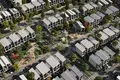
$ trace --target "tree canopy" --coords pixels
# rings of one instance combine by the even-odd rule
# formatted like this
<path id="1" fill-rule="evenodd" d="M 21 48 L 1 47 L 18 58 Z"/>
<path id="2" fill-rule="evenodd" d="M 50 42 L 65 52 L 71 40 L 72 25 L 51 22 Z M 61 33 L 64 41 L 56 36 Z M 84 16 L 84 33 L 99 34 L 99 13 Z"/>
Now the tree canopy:
<path id="1" fill-rule="evenodd" d="M 28 80 L 36 80 L 34 78 L 35 74 L 32 72 L 28 72 L 26 76 Z"/>

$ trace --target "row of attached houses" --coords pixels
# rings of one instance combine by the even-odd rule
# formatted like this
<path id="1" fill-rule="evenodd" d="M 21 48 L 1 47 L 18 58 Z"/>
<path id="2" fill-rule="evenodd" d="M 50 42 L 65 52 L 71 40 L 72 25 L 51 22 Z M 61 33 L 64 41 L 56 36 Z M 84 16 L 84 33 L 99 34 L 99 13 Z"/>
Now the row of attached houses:
<path id="1" fill-rule="evenodd" d="M 9 8 L 9 9 L 1 11 L 0 12 L 0 22 L 9 21 L 13 19 L 14 18 L 19 18 L 20 17 L 20 13 L 19 12 L 16 8 Z"/>
<path id="2" fill-rule="evenodd" d="M 0 75 L 1 73 L 1 72 L 6 71 L 7 71 L 12 64 L 9 59 L 5 56 L 0 56 Z"/>
<path id="3" fill-rule="evenodd" d="M 41 21 L 43 26 L 48 30 L 52 30 L 51 29 L 59 26 L 65 22 L 63 21 L 71 21 L 76 19 L 79 18 L 80 14 L 79 10 L 75 8 L 71 9 L 73 10 L 68 10 L 65 12 L 60 13 L 62 14 L 57 14 L 53 16 L 48 16 L 50 17 L 45 18 Z"/>
<path id="4" fill-rule="evenodd" d="M 34 0 L 36 1 L 32 1 L 32 2 L 21 5 L 21 9 L 24 14 L 24 12 L 29 13 L 35 11 L 39 11 L 45 9 L 45 6 L 48 4 L 46 3 L 42 0 Z M 50 7 L 53 7 L 51 6 L 56 5 L 64 2 L 64 0 L 48 0 Z"/>
<path id="5" fill-rule="evenodd" d="M 98 69 L 102 69 L 103 65 L 105 67 L 106 66 L 107 68 L 107 64 L 111 59 L 112 61 L 112 59 L 115 54 L 116 53 L 112 51 L 109 47 L 105 46 L 104 48 L 97 51 L 96 52 L 96 53 L 89 56 L 89 61 L 91 64 L 92 65 L 97 69 L 100 70 Z"/>
<path id="6" fill-rule="evenodd" d="M 107 15 L 115 16 L 117 13 L 118 15 L 119 9 L 113 6 L 109 6 L 105 12 L 99 12 L 99 11 L 88 16 L 84 17 L 84 19 L 85 23 L 86 23 L 91 26 L 94 26 L 98 24 L 102 21 L 106 14 Z"/>
<path id="7" fill-rule="evenodd" d="M 87 53 L 91 52 L 99 47 L 99 41 L 98 41 L 94 38 L 91 36 L 89 38 L 85 39 L 81 40 L 83 41 L 78 42 L 75 44 L 75 48 L 74 48 L 77 53 L 82 57 L 86 55 Z"/>
<path id="8" fill-rule="evenodd" d="M 46 60 L 39 63 L 34 67 L 36 68 L 32 68 L 28 71 L 31 72 L 33 72 L 35 75 L 34 79 L 37 80 L 43 80 L 47 79 L 47 78 L 52 76 L 52 74 L 56 74 L 54 73 L 59 72 L 57 71 L 61 69 L 61 67 L 63 67 L 66 61 L 66 58 L 59 52 L 55 53 L 54 55 L 50 55 Z M 25 79 L 20 79 L 23 80 Z"/>
<path id="9" fill-rule="evenodd" d="M 73 66 L 72 66 L 61 74 L 61 77 L 58 77 L 58 76 L 53 79 L 54 80 L 81 80 L 83 76 L 83 72 L 78 69 L 74 64 Z"/>
<path id="10" fill-rule="evenodd" d="M 35 38 L 35 32 L 32 28 L 28 26 L 29 27 L 27 27 L 24 29 L 20 30 L 17 32 L 13 33 L 8 36 L 1 39 L 0 42 L 4 48 L 4 51 L 7 52 L 11 50 L 15 47 L 19 46 L 29 40 L 33 38 Z"/>
<path id="11" fill-rule="evenodd" d="M 120 30 L 112 26 L 108 26 L 110 27 L 104 29 L 98 33 L 98 34 L 102 35 L 98 38 L 100 41 L 101 45 L 103 45 L 112 40 L 119 36 L 120 32 Z"/>
<path id="12" fill-rule="evenodd" d="M 100 45 L 104 45 L 110 41 L 114 39 L 120 35 L 120 30 L 112 26 L 108 26 L 110 27 L 103 29 L 103 30 L 98 32 L 99 35 L 100 33 L 100 37 L 97 38 L 97 39 L 91 36 L 85 39 L 81 40 L 81 41 L 76 43 L 74 46 L 73 50 L 77 52 L 81 57 L 85 56 L 87 53 L 92 52 L 92 51 L 97 49 L 99 46 Z"/>

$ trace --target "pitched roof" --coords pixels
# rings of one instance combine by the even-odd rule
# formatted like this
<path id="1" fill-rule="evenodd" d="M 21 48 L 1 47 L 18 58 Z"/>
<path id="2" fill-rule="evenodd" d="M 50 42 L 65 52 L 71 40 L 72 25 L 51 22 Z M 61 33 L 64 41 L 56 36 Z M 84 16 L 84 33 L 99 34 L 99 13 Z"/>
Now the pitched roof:
<path id="1" fill-rule="evenodd" d="M 0 58 L 0 64 L 3 68 L 4 67 L 6 66 Z"/>
<path id="2" fill-rule="evenodd" d="M 110 4 L 105 0 L 99 0 L 106 5 Z"/>
<path id="3" fill-rule="evenodd" d="M 52 55 L 46 59 L 46 62 L 53 68 L 54 68 L 59 65 L 59 61 L 54 57 Z"/>
<path id="4" fill-rule="evenodd" d="M 11 16 L 11 14 L 7 11 L 3 11 L 5 12 L 7 16 Z"/>
<path id="5" fill-rule="evenodd" d="M 108 9 L 104 12 L 109 15 L 113 14 L 113 10 L 112 12 L 111 10 L 107 8 Z"/>
<path id="6" fill-rule="evenodd" d="M 3 47 L 5 47 L 11 44 L 11 41 L 9 40 L 5 37 L 4 39 L 3 37 L 0 41 L 0 43 L 1 43 Z"/>
<path id="7" fill-rule="evenodd" d="M 23 30 L 19 30 L 17 33 L 23 38 L 29 35 L 29 34 L 26 30 L 22 29 Z"/>
<path id="8" fill-rule="evenodd" d="M 65 80 L 61 77 L 60 79 L 58 76 L 53 79 L 54 80 Z"/>
<path id="9" fill-rule="evenodd" d="M 27 80 L 27 78 L 22 74 L 23 75 L 19 75 L 20 79 L 23 80 Z"/>
<path id="10" fill-rule="evenodd" d="M 111 6 L 107 7 L 114 12 L 115 12 L 119 11 L 119 9 L 113 6 Z"/>
<path id="11" fill-rule="evenodd" d="M 76 21 L 76 24 L 81 28 L 85 28 L 80 21 Z"/>
<path id="12" fill-rule="evenodd" d="M 89 58 L 90 59 L 96 63 L 98 65 L 100 65 L 102 63 L 100 58 L 97 56 L 93 54 L 91 54 Z"/>
<path id="13" fill-rule="evenodd" d="M 84 17 L 84 20 L 89 23 L 93 23 L 94 21 L 94 19 L 89 16 L 85 16 L 87 17 Z"/>
<path id="14" fill-rule="evenodd" d="M 73 7 L 73 11 L 77 13 L 78 15 L 80 12 L 78 9 L 74 8 Z"/>
<path id="15" fill-rule="evenodd" d="M 91 5 L 96 8 L 98 7 L 95 3 L 91 2 L 90 3 Z"/>
<path id="16" fill-rule="evenodd" d="M 92 6 L 88 3 L 83 6 L 85 7 L 89 10 L 93 9 L 93 6 Z"/>
<path id="17" fill-rule="evenodd" d="M 49 72 L 50 70 L 48 66 L 43 62 L 39 63 L 36 67 L 39 71 L 40 73 L 44 75 L 45 74 Z"/>
<path id="18" fill-rule="evenodd" d="M 45 19 L 44 19 L 41 21 L 47 25 L 50 25 L 51 23 L 49 20 Z"/>
<path id="19" fill-rule="evenodd" d="M 120 31 L 120 30 L 112 26 L 110 26 L 109 29 L 110 29 L 116 33 L 119 33 Z"/>
<path id="20" fill-rule="evenodd" d="M 9 35 L 9 39 L 10 38 L 12 42 L 15 42 L 21 39 L 20 38 L 16 33 L 12 33 L 14 34 Z"/>
<path id="21" fill-rule="evenodd" d="M 94 19 L 99 20 L 100 18 L 101 17 L 96 14 L 94 13 L 89 16 L 92 17 Z"/>
<path id="22" fill-rule="evenodd" d="M 75 65 L 70 68 L 77 76 L 82 77 L 83 75 L 83 74 Z"/>
<path id="23" fill-rule="evenodd" d="M 99 50 L 94 54 L 97 55 L 99 58 L 100 56 L 100 59 L 104 61 L 109 59 L 110 57 L 106 52 L 100 49 L 101 50 Z"/>
<path id="24" fill-rule="evenodd" d="M 31 72 L 32 72 L 36 75 L 34 76 L 35 80 L 36 80 L 40 77 L 38 73 L 32 68 L 28 71 Z"/>
<path id="25" fill-rule="evenodd" d="M 27 9 L 24 4 L 22 5 L 21 6 L 22 10 L 24 11 L 28 10 Z"/>
<path id="26" fill-rule="evenodd" d="M 114 52 L 109 48 L 106 46 L 102 49 L 105 51 L 110 55 L 113 56 L 115 55 L 115 52 Z"/>
<path id="27" fill-rule="evenodd" d="M 97 44 L 99 44 L 99 41 L 98 41 L 94 38 L 91 36 L 87 38 L 89 39 L 89 40 L 96 45 Z"/>
<path id="28" fill-rule="evenodd" d="M 58 14 L 55 15 L 55 16 L 57 19 L 62 20 L 64 18 L 62 17 Z"/>
<path id="29" fill-rule="evenodd" d="M 61 52 L 58 52 L 54 55 L 62 62 L 66 61 L 66 58 L 61 54 L 59 53 Z"/>
<path id="30" fill-rule="evenodd" d="M 0 56 L 1 60 L 3 61 L 5 65 L 11 65 L 11 63 L 8 59 L 8 58 L 4 56 Z"/>
<path id="31" fill-rule="evenodd" d="M 39 0 L 37 1 L 44 5 L 46 3 L 42 0 Z"/>
<path id="32" fill-rule="evenodd" d="M 35 32 L 30 26 L 27 26 L 26 29 L 28 32 L 32 34 L 32 33 L 36 33 Z"/>
<path id="33" fill-rule="evenodd" d="M 97 11 L 99 12 L 96 12 L 97 15 L 103 18 L 106 16 L 101 12 Z"/>
<path id="34" fill-rule="evenodd" d="M 33 9 L 34 7 L 35 6 L 31 3 L 27 3 L 23 5 L 25 5 L 25 7 L 27 7 L 29 9 Z"/>
<path id="35" fill-rule="evenodd" d="M 113 31 L 108 28 L 104 29 L 103 28 L 103 32 L 111 37 L 112 36 L 116 35 L 115 34 Z"/>
<path id="36" fill-rule="evenodd" d="M 101 38 L 103 41 L 109 38 L 108 35 L 107 35 L 101 31 L 98 33 L 101 34 L 100 40 Z"/>
<path id="37" fill-rule="evenodd" d="M 40 6 L 42 4 L 40 3 L 36 0 L 37 1 L 30 2 L 35 6 Z"/>
<path id="38" fill-rule="evenodd" d="M 88 49 L 94 46 L 93 43 L 92 43 L 86 39 L 85 39 L 80 42 L 80 43 L 86 47 Z"/>
<path id="39" fill-rule="evenodd" d="M 51 17 L 48 17 L 48 20 L 53 23 L 58 21 L 59 20 L 55 17 L 53 16 L 49 16 Z"/>
<path id="40" fill-rule="evenodd" d="M 85 47 L 79 43 L 76 43 L 75 46 L 77 48 L 82 52 L 86 51 Z"/>

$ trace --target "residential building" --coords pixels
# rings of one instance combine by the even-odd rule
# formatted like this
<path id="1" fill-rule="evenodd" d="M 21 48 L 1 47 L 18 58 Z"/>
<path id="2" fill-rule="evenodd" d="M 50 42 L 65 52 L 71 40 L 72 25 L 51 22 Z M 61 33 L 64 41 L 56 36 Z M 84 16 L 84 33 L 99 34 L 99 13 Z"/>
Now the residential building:
<path id="1" fill-rule="evenodd" d="M 29 37 L 30 35 L 29 39 L 32 39 L 36 37 L 35 31 L 29 26 L 24 29 L 29 32 Z"/>
<path id="2" fill-rule="evenodd" d="M 58 76 L 52 79 L 53 80 L 65 80 L 61 77 L 58 77 Z"/>
<path id="3" fill-rule="evenodd" d="M 105 51 L 109 54 L 110 58 L 114 58 L 113 57 L 115 54 L 115 52 L 110 49 L 110 48 L 106 46 L 102 49 Z"/>
<path id="4" fill-rule="evenodd" d="M 98 12 L 95 13 L 102 18 L 101 19 L 102 21 L 105 16 L 105 14 L 103 14 L 103 13 L 98 11 Z"/>
<path id="5" fill-rule="evenodd" d="M 97 56 L 93 54 L 91 56 L 90 54 L 89 60 L 90 64 L 94 67 L 99 70 L 100 69 L 102 69 L 102 64 L 101 59 Z"/>
<path id="6" fill-rule="evenodd" d="M 102 21 L 101 17 L 94 13 L 89 16 L 92 17 L 95 21 L 95 23 L 96 25 L 100 23 L 100 21 Z"/>
<path id="7" fill-rule="evenodd" d="M 79 10 L 76 8 L 71 9 L 76 13 L 76 17 L 79 18 L 81 14 Z"/>
<path id="8" fill-rule="evenodd" d="M 32 68 L 28 71 L 30 72 L 33 72 L 34 74 L 34 78 L 35 80 L 39 80 L 40 78 L 39 74 Z"/>
<path id="9" fill-rule="evenodd" d="M 51 71 L 49 67 L 43 62 L 39 63 L 36 67 L 37 72 L 38 71 L 40 76 L 44 79 L 45 79 L 51 76 Z"/>
<path id="10" fill-rule="evenodd" d="M 7 69 L 7 67 L 0 58 L 0 72 L 8 70 Z"/>
<path id="11" fill-rule="evenodd" d="M 70 21 L 70 17 L 66 12 L 62 12 L 61 16 L 64 18 L 64 21 Z"/>
<path id="12" fill-rule="evenodd" d="M 109 36 L 109 41 L 113 40 L 115 37 L 115 33 L 113 31 L 108 28 L 104 29 L 103 28 L 103 32 Z"/>
<path id="13" fill-rule="evenodd" d="M 6 52 L 12 49 L 13 45 L 12 46 L 12 41 L 8 39 L 5 37 L 6 38 L 2 38 L 0 41 L 1 45 L 4 47 L 4 51 Z"/>
<path id="14" fill-rule="evenodd" d="M 86 39 L 85 39 L 80 42 L 84 47 L 85 47 L 87 52 L 92 52 L 94 50 L 94 46 L 93 43 Z"/>
<path id="15" fill-rule="evenodd" d="M 11 20 L 12 19 L 12 15 L 6 10 L 4 12 L 6 15 L 8 20 Z"/>
<path id="16" fill-rule="evenodd" d="M 35 10 L 38 11 L 42 10 L 42 4 L 36 0 L 32 2 L 31 3 L 35 6 Z"/>
<path id="17" fill-rule="evenodd" d="M 28 80 L 25 76 L 24 74 L 20 75 L 19 76 L 20 80 Z"/>
<path id="18" fill-rule="evenodd" d="M 87 11 L 86 7 L 83 6 L 82 8 L 83 12 L 83 15 L 86 15 L 88 11 Z"/>
<path id="19" fill-rule="evenodd" d="M 109 6 L 108 9 L 109 9 L 114 12 L 113 13 L 114 16 L 119 13 L 119 9 L 113 6 Z"/>
<path id="20" fill-rule="evenodd" d="M 97 38 L 100 40 L 101 45 L 102 45 L 106 44 L 109 40 L 109 36 L 104 33 L 101 31 L 97 34 L 100 34 L 100 37 Z"/>
<path id="21" fill-rule="evenodd" d="M 54 53 L 56 54 L 54 55 L 57 60 L 58 60 L 62 67 L 66 62 L 66 58 L 59 52 L 56 52 L 58 53 Z"/>
<path id="22" fill-rule="evenodd" d="M 95 20 L 89 16 L 85 16 L 87 17 L 84 17 L 84 21 L 90 26 L 94 26 L 95 24 Z"/>
<path id="23" fill-rule="evenodd" d="M 22 0 L 8 0 L 15 6 L 23 5 L 22 4 Z"/>
<path id="24" fill-rule="evenodd" d="M 107 52 L 104 51 L 100 49 L 101 50 L 99 50 L 94 54 L 97 56 L 101 59 L 103 66 L 107 64 L 109 62 L 110 58 L 110 57 Z"/>
<path id="25" fill-rule="evenodd" d="M 27 3 L 23 5 L 27 8 L 28 12 L 29 13 L 33 12 L 35 10 L 35 6 L 31 3 Z"/>
<path id="26" fill-rule="evenodd" d="M 45 7 L 46 3 L 42 0 L 39 0 L 37 1 L 41 3 L 41 9 L 42 11 Z"/>
<path id="27" fill-rule="evenodd" d="M 9 59 L 5 56 L 0 56 L 0 60 L 4 63 L 7 69 L 11 66 L 12 66 L 12 62 L 11 64 L 10 60 L 7 60 Z"/>
<path id="28" fill-rule="evenodd" d="M 106 9 L 105 14 L 113 16 L 112 15 L 115 13 L 113 11 L 107 8 L 107 11 Z"/>
<path id="29" fill-rule="evenodd" d="M 86 11 L 91 11 L 95 8 L 88 3 L 83 6 L 88 10 Z"/>
<path id="30" fill-rule="evenodd" d="M 95 10 L 96 9 L 97 10 L 98 9 L 98 5 L 94 4 L 96 3 L 90 2 L 89 4 L 93 6 Z"/>
<path id="31" fill-rule="evenodd" d="M 77 80 L 81 80 L 83 76 L 83 72 L 82 72 L 74 65 L 71 67 L 70 68 L 77 76 L 76 75 L 77 79 Z"/>
<path id="32" fill-rule="evenodd" d="M 51 30 L 52 28 L 52 24 L 48 19 L 44 18 L 42 21 L 42 25 L 48 30 Z"/>
<path id="33" fill-rule="evenodd" d="M 76 43 L 75 46 L 75 50 L 82 58 L 85 54 L 86 56 L 86 48 L 81 44 L 80 43 Z"/>
<path id="34" fill-rule="evenodd" d="M 77 32 L 81 32 L 79 33 L 85 32 L 85 28 L 81 22 L 79 21 L 77 21 L 73 24 L 72 31 Z"/>
<path id="35" fill-rule="evenodd" d="M 0 15 L 0 22 L 3 22 L 4 20 L 1 14 Z"/>
<path id="36" fill-rule="evenodd" d="M 99 46 L 99 41 L 94 38 L 91 36 L 87 38 L 89 39 L 88 40 L 92 42 L 94 44 L 94 48 L 97 49 Z"/>
<path id="37" fill-rule="evenodd" d="M 64 2 L 64 0 L 47 0 L 49 1 L 51 5 L 50 4 L 51 8 L 53 6 Z"/>
<path id="38" fill-rule="evenodd" d="M 20 16 L 20 12 L 15 8 L 12 8 L 8 9 L 8 10 L 14 19 L 15 18 L 19 18 Z"/>
<path id="39" fill-rule="evenodd" d="M 11 39 L 13 46 L 14 44 L 14 47 L 20 46 L 21 44 L 21 40 L 20 36 L 19 36 L 15 33 L 11 34 L 10 34 L 8 38 L 10 41 Z"/>
<path id="40" fill-rule="evenodd" d="M 115 32 L 116 37 L 118 37 L 120 33 L 120 30 L 114 27 L 115 26 L 111 26 L 108 28 Z"/>
<path id="41" fill-rule="evenodd" d="M 77 19 L 76 18 L 76 13 L 71 10 L 67 10 L 66 13 L 69 15 L 70 21 L 73 20 Z"/>
<path id="42" fill-rule="evenodd" d="M 26 5 L 21 5 L 21 9 L 22 13 L 27 12 L 25 13 L 29 13 L 29 9 L 28 11 L 27 7 L 24 6 Z"/>
<path id="43" fill-rule="evenodd" d="M 51 25 L 52 28 L 58 27 L 58 19 L 56 17 L 52 16 L 51 16 L 47 18 L 51 23 L 52 27 Z"/>
<path id="44" fill-rule="evenodd" d="M 105 0 L 101 0 L 99 1 L 105 5 L 105 6 L 110 4 Z"/>
<path id="45" fill-rule="evenodd" d="M 46 59 L 46 62 L 51 69 L 52 69 L 52 73 L 56 73 L 60 68 L 60 63 L 59 62 L 55 57 L 51 55 L 51 56 Z"/>
<path id="46" fill-rule="evenodd" d="M 56 14 L 55 16 L 58 20 L 58 25 L 64 24 L 63 23 L 64 21 L 62 16 L 59 15 L 61 14 Z"/>
<path id="47" fill-rule="evenodd" d="M 30 39 L 29 34 L 26 30 L 22 29 L 23 30 L 20 30 L 17 32 L 17 36 L 18 34 L 21 38 L 21 42 L 23 42 L 23 43 L 29 40 Z"/>
<path id="48" fill-rule="evenodd" d="M 10 20 L 9 16 L 7 16 L 9 15 L 4 12 L 6 11 L 1 11 L 0 13 L 3 18 L 3 21 L 7 21 Z"/>

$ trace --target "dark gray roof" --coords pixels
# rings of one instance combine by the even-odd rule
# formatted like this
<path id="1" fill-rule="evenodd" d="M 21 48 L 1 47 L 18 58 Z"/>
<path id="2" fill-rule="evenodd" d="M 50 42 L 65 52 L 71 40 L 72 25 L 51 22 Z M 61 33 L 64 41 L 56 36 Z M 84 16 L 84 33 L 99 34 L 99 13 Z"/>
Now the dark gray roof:
<path id="1" fill-rule="evenodd" d="M 101 17 L 94 13 L 89 16 L 96 20 L 99 20 Z"/>
<path id="2" fill-rule="evenodd" d="M 108 9 L 104 12 L 109 15 L 113 14 L 113 11 L 109 9 Z"/>
<path id="3" fill-rule="evenodd" d="M 97 15 L 103 18 L 106 16 L 101 12 L 97 11 L 99 12 L 96 12 Z"/>

